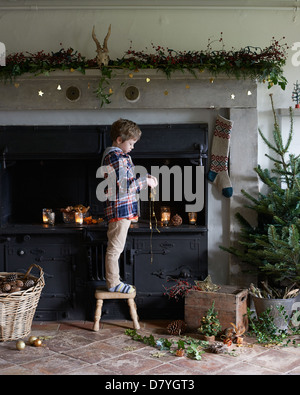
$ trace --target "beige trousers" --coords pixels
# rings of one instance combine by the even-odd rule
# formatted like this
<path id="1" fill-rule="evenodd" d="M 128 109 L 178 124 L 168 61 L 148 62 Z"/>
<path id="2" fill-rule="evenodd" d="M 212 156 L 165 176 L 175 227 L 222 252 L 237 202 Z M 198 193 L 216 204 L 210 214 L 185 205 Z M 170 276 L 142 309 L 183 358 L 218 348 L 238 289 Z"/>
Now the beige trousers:
<path id="1" fill-rule="evenodd" d="M 129 227 L 132 221 L 127 219 L 123 219 L 118 221 L 108 223 L 108 229 L 107 233 L 108 243 L 106 253 L 105 261 L 106 279 L 106 284 L 107 288 L 115 287 L 120 283 L 119 266 L 119 258 L 124 249 L 128 232 Z"/>

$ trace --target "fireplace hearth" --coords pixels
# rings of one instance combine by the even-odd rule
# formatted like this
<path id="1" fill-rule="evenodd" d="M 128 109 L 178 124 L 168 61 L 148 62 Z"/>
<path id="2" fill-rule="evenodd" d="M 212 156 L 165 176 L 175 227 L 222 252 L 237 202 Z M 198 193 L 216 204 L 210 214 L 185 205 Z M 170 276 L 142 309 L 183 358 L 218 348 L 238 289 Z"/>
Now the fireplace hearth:
<path id="1" fill-rule="evenodd" d="M 89 215 L 98 218 L 103 216 L 103 203 L 97 200 L 96 193 L 97 184 L 102 181 L 96 178 L 103 150 L 110 144 L 108 125 L 96 126 L 86 125 L 82 126 L 14 126 L 0 127 L 0 148 L 2 153 L 0 174 L 1 190 L 0 233 L 1 271 L 26 271 L 29 264 L 36 263 L 43 267 L 46 283 L 36 314 L 36 319 L 92 319 L 94 304 L 93 295 L 96 287 L 105 284 L 105 272 L 104 263 L 106 244 L 106 223 L 84 225 L 64 224 L 60 209 L 80 203 L 90 207 Z M 192 282 L 204 278 L 207 274 L 207 181 L 201 185 L 204 198 L 203 208 L 198 212 L 197 224 L 190 226 L 186 206 L 194 203 L 185 199 L 185 168 L 190 168 L 193 179 L 189 196 L 195 192 L 197 181 L 195 167 L 202 165 L 205 174 L 207 168 L 208 130 L 207 124 L 181 124 L 141 125 L 142 137 L 132 154 L 135 166 L 142 166 L 149 171 L 154 168 L 182 170 L 182 200 L 175 199 L 175 175 L 162 172 L 160 176 L 160 185 L 154 207 L 157 218 L 157 228 L 150 214 L 150 200 L 140 201 L 140 220 L 131 225 L 125 249 L 120 260 L 120 271 L 123 281 L 134 284 L 137 289 L 137 303 L 140 317 L 149 318 L 183 316 L 183 305 L 170 300 L 164 295 L 165 287 L 170 287 L 179 278 Z M 160 221 L 160 209 L 167 204 L 170 208 L 171 216 L 179 214 L 183 224 L 163 226 Z M 119 318 L 129 313 L 113 301 L 105 307 L 103 318 Z M 42 223 L 42 211 L 44 207 L 52 208 L 56 215 L 55 226 Z M 164 201 L 163 185 L 170 184 L 169 199 Z"/>
<path id="2" fill-rule="evenodd" d="M 41 209 L 48 206 L 56 210 L 70 204 L 90 204 L 93 215 L 102 215 L 102 205 L 90 191 L 94 191 L 100 181 L 95 176 L 104 147 L 108 145 L 108 131 L 111 124 L 120 117 L 131 119 L 146 128 L 142 140 L 137 144 L 132 156 L 136 165 L 183 166 L 190 165 L 197 166 L 201 156 L 207 151 L 208 158 L 203 158 L 206 172 L 210 152 L 209 148 L 217 113 L 234 122 L 230 144 L 229 169 L 234 192 L 231 199 L 223 198 L 214 185 L 205 184 L 205 209 L 198 213 L 197 226 L 189 225 L 184 206 L 177 201 L 167 204 L 163 200 L 156 202 L 156 213 L 159 217 L 160 205 L 168 205 L 184 219 L 181 227 L 159 227 L 161 233 L 149 232 L 149 202 L 141 202 L 141 220 L 131 227 L 125 251 L 120 262 L 122 276 L 138 285 L 139 314 L 146 317 L 157 314 L 175 317 L 181 314 L 183 305 L 163 296 L 163 285 L 171 286 L 166 279 L 204 277 L 208 271 L 216 283 L 246 286 L 250 283 L 235 258 L 221 251 L 219 245 L 227 245 L 236 238 L 239 226 L 235 219 L 236 211 L 243 212 L 244 199 L 240 191 L 245 188 L 253 193 L 258 192 L 258 181 L 253 171 L 257 161 L 257 87 L 254 81 L 233 79 L 220 75 L 212 80 L 207 72 L 197 73 L 196 77 L 188 73 L 174 73 L 170 79 L 155 70 L 141 70 L 130 75 L 122 70 L 116 70 L 110 82 L 113 92 L 110 105 L 100 109 L 99 102 L 94 93 L 98 86 L 101 73 L 97 70 L 87 70 L 85 76 L 78 72 L 56 71 L 47 76 L 22 75 L 17 80 L 17 85 L 0 83 L 0 265 L 6 271 L 23 270 L 34 262 L 42 263 L 46 274 L 46 283 L 37 313 L 40 319 L 85 317 L 92 318 L 94 306 L 93 288 L 104 281 L 103 266 L 106 243 L 105 225 L 76 226 L 62 223 L 61 213 L 57 211 L 55 226 L 42 225 Z M 172 145 L 173 138 L 168 137 L 158 145 L 155 139 L 176 135 L 177 126 L 202 125 L 206 125 L 198 136 L 206 136 L 206 142 L 192 137 L 190 147 L 182 132 L 178 131 L 179 144 Z M 128 314 L 127 306 L 120 312 L 120 305 L 105 305 L 107 318 Z M 78 100 L 70 101 L 66 92 L 71 85 L 81 91 Z M 131 85 L 140 92 L 136 100 L 126 97 L 126 90 Z M 139 269 L 148 271 L 143 292 Z M 177 256 L 180 264 L 165 268 L 166 262 Z M 153 125 L 161 127 L 155 136 Z M 183 249 L 177 249 L 178 239 L 182 243 Z M 38 95 L 39 89 L 45 93 L 42 97 Z M 167 156 L 163 147 L 169 147 Z M 19 183 L 11 182 L 15 176 Z M 29 206 L 24 205 L 25 200 L 30 202 Z M 57 91 L 58 83 L 62 89 Z"/>

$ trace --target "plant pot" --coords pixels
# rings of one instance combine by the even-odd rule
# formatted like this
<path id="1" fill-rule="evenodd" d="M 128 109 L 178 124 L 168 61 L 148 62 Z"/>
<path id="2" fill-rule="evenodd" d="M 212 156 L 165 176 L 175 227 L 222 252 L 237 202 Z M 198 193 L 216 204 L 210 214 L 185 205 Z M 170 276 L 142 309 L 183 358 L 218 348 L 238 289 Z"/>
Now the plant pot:
<path id="1" fill-rule="evenodd" d="M 273 299 L 261 298 L 252 296 L 257 316 L 261 315 L 265 311 L 270 308 L 270 314 L 274 319 L 274 323 L 278 329 L 282 330 L 286 330 L 288 328 L 289 322 L 291 318 L 293 310 L 293 306 L 297 298 L 281 299 Z M 285 307 L 283 313 L 288 316 L 288 320 L 285 319 L 278 309 L 281 306 Z"/>

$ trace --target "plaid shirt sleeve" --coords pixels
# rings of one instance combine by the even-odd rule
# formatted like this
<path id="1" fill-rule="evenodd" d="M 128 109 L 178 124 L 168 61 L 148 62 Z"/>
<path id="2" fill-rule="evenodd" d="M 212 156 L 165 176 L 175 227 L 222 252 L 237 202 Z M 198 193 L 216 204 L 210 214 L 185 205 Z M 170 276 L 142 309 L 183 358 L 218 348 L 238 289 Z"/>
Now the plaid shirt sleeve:
<path id="1" fill-rule="evenodd" d="M 107 155 L 104 159 L 103 163 L 106 168 L 106 178 L 110 176 L 110 182 L 107 191 L 107 199 L 104 206 L 106 219 L 109 221 L 125 218 L 130 219 L 136 217 L 138 214 L 137 194 L 143 189 L 147 188 L 147 176 L 143 176 L 138 178 L 135 175 L 133 163 L 130 156 L 118 150 L 116 150 Z"/>

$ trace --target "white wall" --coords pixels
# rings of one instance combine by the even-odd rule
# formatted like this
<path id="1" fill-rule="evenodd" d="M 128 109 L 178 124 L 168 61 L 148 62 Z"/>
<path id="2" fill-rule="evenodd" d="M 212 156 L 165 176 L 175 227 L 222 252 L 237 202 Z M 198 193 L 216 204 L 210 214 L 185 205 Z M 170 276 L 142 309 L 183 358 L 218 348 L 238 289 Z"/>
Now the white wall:
<path id="1" fill-rule="evenodd" d="M 287 42 L 291 48 L 294 42 L 300 41 L 300 11 L 295 15 L 293 11 L 253 10 L 205 10 L 201 9 L 191 10 L 107 10 L 85 11 L 1 11 L 0 1 L 0 41 L 6 44 L 7 53 L 17 52 L 56 51 L 61 48 L 60 42 L 64 48 L 72 47 L 88 58 L 95 57 L 95 45 L 91 38 L 92 28 L 95 24 L 97 36 L 101 42 L 106 34 L 109 24 L 112 23 L 112 32 L 109 42 L 110 55 L 113 59 L 122 57 L 124 53 L 131 46 L 136 50 L 143 50 L 147 47 L 151 51 L 151 43 L 178 50 L 196 50 L 205 49 L 208 43 L 208 39 L 217 41 L 212 45 L 216 49 L 220 49 L 221 45 L 218 40 L 222 31 L 226 49 L 239 49 L 248 45 L 253 46 L 265 47 L 269 44 L 273 36 L 278 40 L 285 35 L 283 42 Z M 285 92 L 275 86 L 268 90 L 266 84 L 261 84 L 258 89 L 258 120 L 259 126 L 265 134 L 269 135 L 272 130 L 273 121 L 270 104 L 269 93 L 273 93 L 275 108 L 286 108 L 293 104 L 291 97 L 294 82 L 300 78 L 300 67 L 292 66 L 291 57 L 294 52 L 289 48 L 289 56 L 285 69 L 285 75 L 289 82 Z M 211 251 L 210 268 L 214 281 L 224 283 L 228 282 L 228 273 L 227 266 L 219 264 L 220 260 L 228 260 L 216 246 Z M 220 200 L 216 208 L 216 216 L 210 219 L 211 232 L 219 221 L 226 222 L 226 202 Z M 266 151 L 264 144 L 259 140 L 258 162 L 263 166 L 267 166 L 268 162 L 264 155 Z M 295 149 L 298 150 L 300 139 L 298 119 L 295 123 Z M 289 126 L 286 119 L 283 123 L 285 129 Z M 233 130 L 232 140 L 235 134 L 239 130 Z"/>
<path id="2" fill-rule="evenodd" d="M 275 11 L 269 10 L 207 10 L 203 9 L 185 10 L 160 9 L 156 10 L 104 10 L 82 11 L 75 10 L 51 11 L 1 11 L 0 1 L 0 41 L 6 44 L 7 53 L 27 51 L 34 52 L 42 49 L 46 51 L 56 51 L 61 48 L 60 42 L 64 48 L 73 47 L 88 58 L 95 57 L 95 45 L 91 37 L 92 26 L 95 25 L 98 38 L 102 42 L 110 23 L 112 24 L 112 32 L 109 42 L 110 55 L 113 59 L 121 57 L 131 44 L 135 50 L 143 50 L 147 47 L 151 51 L 151 43 L 165 47 L 181 50 L 197 50 L 206 48 L 208 40 L 218 40 L 212 45 L 216 50 L 222 47 L 218 41 L 222 31 L 226 50 L 232 47 L 238 49 L 247 45 L 264 47 L 269 44 L 273 36 L 277 39 L 286 38 L 282 41 L 290 45 L 288 60 L 284 70 L 289 83 L 285 92 L 276 86 L 268 90 L 265 84 L 259 85 L 258 98 L 259 125 L 266 134 L 272 125 L 272 121 L 270 108 L 269 93 L 274 93 L 275 107 L 283 108 L 293 105 L 291 97 L 294 82 L 300 78 L 300 66 L 296 67 L 292 65 L 291 57 L 294 52 L 291 48 L 293 43 L 300 41 L 300 10 L 296 14 L 291 10 Z M 264 145 L 259 148 L 259 160 L 260 164 L 265 164 Z M 300 133 L 296 138 L 300 139 Z"/>

